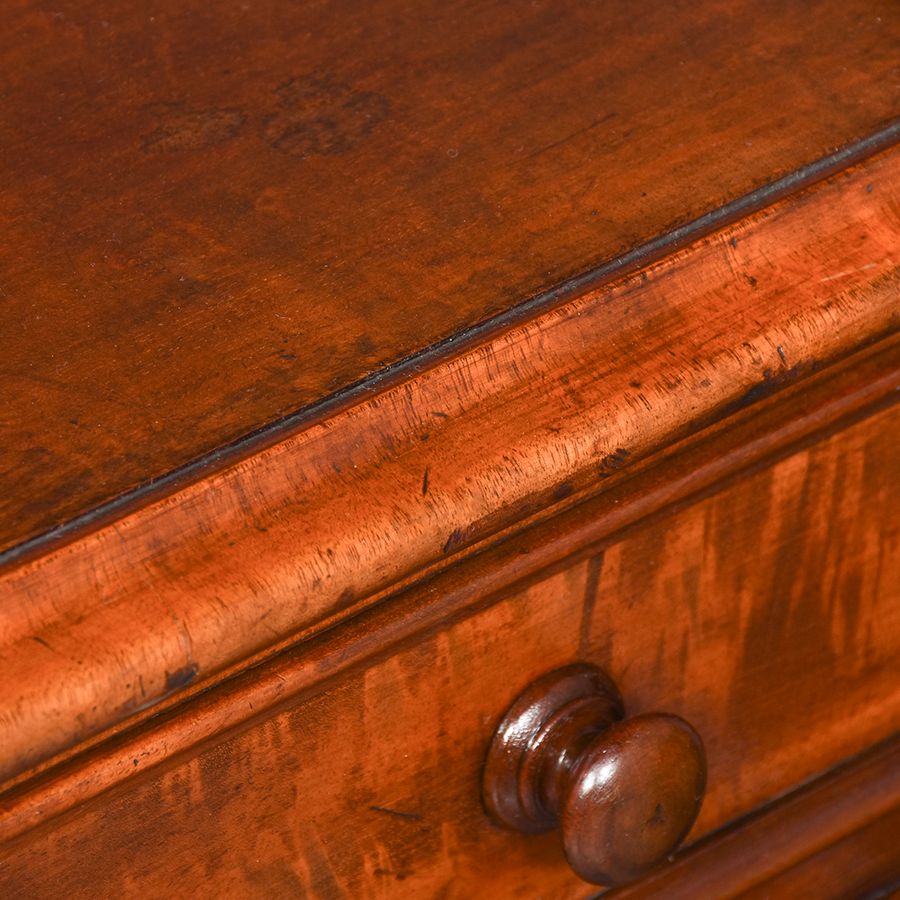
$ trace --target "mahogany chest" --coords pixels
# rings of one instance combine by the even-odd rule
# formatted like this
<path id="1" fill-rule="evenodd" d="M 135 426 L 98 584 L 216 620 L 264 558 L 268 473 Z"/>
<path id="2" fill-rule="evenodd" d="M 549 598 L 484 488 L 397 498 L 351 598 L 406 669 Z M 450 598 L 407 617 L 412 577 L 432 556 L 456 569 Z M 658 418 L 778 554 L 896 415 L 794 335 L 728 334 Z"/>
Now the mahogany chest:
<path id="1" fill-rule="evenodd" d="M 900 7 L 888 0 L 634 2 L 407 0 L 156 0 L 150 3 L 13 0 L 0 33 L 0 323 L 0 897 L 317 898 L 876 897 L 900 885 L 900 325 Z"/>

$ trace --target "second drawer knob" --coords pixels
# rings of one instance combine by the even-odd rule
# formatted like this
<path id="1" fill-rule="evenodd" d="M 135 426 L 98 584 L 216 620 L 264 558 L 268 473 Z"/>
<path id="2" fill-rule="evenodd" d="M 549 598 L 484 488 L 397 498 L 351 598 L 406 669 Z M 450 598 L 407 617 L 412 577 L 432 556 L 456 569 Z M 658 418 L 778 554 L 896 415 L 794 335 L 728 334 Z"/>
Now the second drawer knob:
<path id="1" fill-rule="evenodd" d="M 554 671 L 536 681 L 514 702 L 496 731 L 485 763 L 483 788 L 486 808 L 498 822 L 526 833 L 560 828 L 566 857 L 574 870 L 587 881 L 610 886 L 632 880 L 662 861 L 684 839 L 698 813 L 705 788 L 706 764 L 702 741 L 688 723 L 674 715 L 655 713 L 624 719 L 623 703 L 614 684 L 602 670 L 583 663 Z"/>

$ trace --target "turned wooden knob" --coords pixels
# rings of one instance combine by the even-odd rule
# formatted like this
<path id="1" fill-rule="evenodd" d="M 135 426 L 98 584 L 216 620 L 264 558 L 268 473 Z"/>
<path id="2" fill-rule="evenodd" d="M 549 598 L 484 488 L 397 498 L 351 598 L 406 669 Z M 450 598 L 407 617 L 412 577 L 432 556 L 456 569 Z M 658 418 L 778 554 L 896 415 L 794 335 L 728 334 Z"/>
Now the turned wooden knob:
<path id="1" fill-rule="evenodd" d="M 619 691 L 602 669 L 578 663 L 552 672 L 535 681 L 513 704 L 496 731 L 485 764 L 482 787 L 487 811 L 501 824 L 531 834 L 559 827 L 567 860 L 580 877 L 596 884 L 613 885 L 634 879 L 666 858 L 686 836 L 698 813 L 705 788 L 706 762 L 702 741 L 688 723 L 674 715 L 655 713 L 626 718 Z"/>

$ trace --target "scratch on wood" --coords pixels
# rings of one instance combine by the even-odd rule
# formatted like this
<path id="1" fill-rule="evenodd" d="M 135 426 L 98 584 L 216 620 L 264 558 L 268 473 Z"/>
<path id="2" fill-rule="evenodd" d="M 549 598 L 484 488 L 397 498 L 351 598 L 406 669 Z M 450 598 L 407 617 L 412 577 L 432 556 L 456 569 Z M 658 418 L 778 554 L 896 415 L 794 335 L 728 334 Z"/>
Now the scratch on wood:
<path id="1" fill-rule="evenodd" d="M 618 116 L 617 112 L 613 111 L 598 119 L 592 122 L 586 126 L 571 133 L 560 139 L 539 148 L 524 157 L 526 160 L 531 159 L 537 156 L 562 145 L 569 141 L 590 131 L 602 124 Z"/>
<path id="2" fill-rule="evenodd" d="M 580 632 L 580 652 L 582 656 L 587 653 L 590 641 L 590 632 L 594 609 L 598 599 L 599 582 L 603 564 L 603 552 L 593 555 L 589 560 L 588 564 Z"/>
<path id="3" fill-rule="evenodd" d="M 387 814 L 399 818 L 416 821 L 422 821 L 423 817 L 419 814 L 396 810 L 382 806 L 370 805 L 370 810 Z"/>
<path id="4" fill-rule="evenodd" d="M 429 467 L 425 466 L 422 482 L 422 494 L 423 496 L 427 495 L 429 487 Z"/>
<path id="5" fill-rule="evenodd" d="M 841 271 L 832 275 L 818 279 L 820 283 L 825 283 L 864 271 L 870 270 L 876 267 L 876 263 L 871 263 L 852 269 Z"/>

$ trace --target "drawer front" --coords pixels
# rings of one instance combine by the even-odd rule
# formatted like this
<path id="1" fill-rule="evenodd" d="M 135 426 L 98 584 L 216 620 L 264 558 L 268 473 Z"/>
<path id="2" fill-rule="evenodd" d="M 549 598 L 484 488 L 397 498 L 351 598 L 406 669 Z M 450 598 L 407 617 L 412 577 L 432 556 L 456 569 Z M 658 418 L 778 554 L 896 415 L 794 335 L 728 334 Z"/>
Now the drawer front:
<path id="1" fill-rule="evenodd" d="M 702 735 L 708 759 L 707 795 L 689 842 L 891 734 L 900 718 L 900 521 L 900 489 L 896 452 L 900 415 L 890 409 L 737 480 L 686 507 L 661 515 L 571 563 L 332 681 L 327 688 L 140 777 L 23 836 L 0 854 L 0 892 L 6 896 L 425 897 L 583 897 L 593 890 L 567 868 L 556 833 L 526 837 L 491 824 L 480 800 L 483 758 L 499 719 L 521 690 L 548 670 L 580 660 L 598 664 L 614 677 L 630 714 L 662 710 L 682 716 Z"/>

